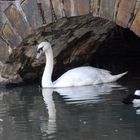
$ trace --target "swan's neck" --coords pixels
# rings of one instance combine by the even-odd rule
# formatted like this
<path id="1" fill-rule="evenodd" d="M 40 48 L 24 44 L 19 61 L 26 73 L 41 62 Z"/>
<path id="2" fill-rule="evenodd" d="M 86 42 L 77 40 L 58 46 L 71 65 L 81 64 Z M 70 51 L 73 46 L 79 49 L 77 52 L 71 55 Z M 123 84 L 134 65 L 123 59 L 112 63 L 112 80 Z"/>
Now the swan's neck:
<path id="1" fill-rule="evenodd" d="M 44 71 L 42 78 L 42 87 L 45 87 L 43 88 L 48 87 L 53 87 L 52 78 L 53 64 L 53 54 L 51 46 L 45 53 L 46 59 L 46 63 Z"/>

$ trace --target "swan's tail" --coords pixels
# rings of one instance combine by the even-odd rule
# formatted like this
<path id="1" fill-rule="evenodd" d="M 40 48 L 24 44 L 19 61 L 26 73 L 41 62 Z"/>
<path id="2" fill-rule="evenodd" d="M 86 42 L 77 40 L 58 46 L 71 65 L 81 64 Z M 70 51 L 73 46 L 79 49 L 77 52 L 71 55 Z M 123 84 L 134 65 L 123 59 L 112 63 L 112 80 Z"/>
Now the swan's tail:
<path id="1" fill-rule="evenodd" d="M 112 79 L 112 82 L 116 81 L 128 73 L 129 72 L 125 72 L 117 75 L 113 75 L 111 79 Z"/>

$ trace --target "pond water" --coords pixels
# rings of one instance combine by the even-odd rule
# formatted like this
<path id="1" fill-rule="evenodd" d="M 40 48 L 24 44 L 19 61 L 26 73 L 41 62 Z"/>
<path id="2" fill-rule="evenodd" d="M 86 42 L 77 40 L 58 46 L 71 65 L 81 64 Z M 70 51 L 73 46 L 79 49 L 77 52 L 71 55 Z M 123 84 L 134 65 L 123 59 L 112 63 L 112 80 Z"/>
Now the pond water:
<path id="1" fill-rule="evenodd" d="M 117 83 L 105 84 L 101 85 L 80 87 L 72 88 L 62 88 L 54 91 L 51 89 L 41 89 L 36 85 L 13 88 L 14 89 L 7 89 L 1 88 L 0 93 L 0 140 L 53 140 L 57 139 L 58 140 L 117 140 L 140 140 L 140 116 L 137 112 L 138 107 L 134 107 L 133 105 L 126 105 L 122 103 L 123 98 L 127 96 L 129 93 L 133 93 L 138 88 L 140 79 L 127 79 Z"/>

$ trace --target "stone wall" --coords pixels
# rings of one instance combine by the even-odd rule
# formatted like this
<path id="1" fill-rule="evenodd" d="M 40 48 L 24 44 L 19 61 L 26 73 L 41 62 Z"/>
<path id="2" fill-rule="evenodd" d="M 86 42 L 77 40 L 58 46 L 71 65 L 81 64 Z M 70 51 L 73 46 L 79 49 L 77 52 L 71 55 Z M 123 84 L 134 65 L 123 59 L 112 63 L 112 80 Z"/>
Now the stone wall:
<path id="1" fill-rule="evenodd" d="M 0 3 L 0 44 L 1 48 L 4 52 L 1 56 L 2 60 L 8 59 L 7 58 L 8 50 L 20 46 L 21 42 L 30 35 L 35 33 L 36 29 L 37 29 L 45 25 L 55 22 L 61 18 L 65 17 L 69 17 L 85 15 L 90 14 L 96 17 L 101 17 L 115 22 L 119 25 L 125 28 L 130 28 L 133 32 L 139 36 L 140 36 L 140 4 L 140 0 L 63 0 L 65 1 L 59 0 L 19 0 L 11 1 L 1 0 Z"/>

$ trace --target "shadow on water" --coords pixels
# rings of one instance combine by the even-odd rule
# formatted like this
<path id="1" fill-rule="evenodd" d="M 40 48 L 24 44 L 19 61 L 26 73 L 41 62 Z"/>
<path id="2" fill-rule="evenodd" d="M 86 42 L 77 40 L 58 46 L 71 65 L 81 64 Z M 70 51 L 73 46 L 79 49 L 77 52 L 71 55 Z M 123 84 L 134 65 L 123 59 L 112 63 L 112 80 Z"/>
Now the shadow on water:
<path id="1" fill-rule="evenodd" d="M 32 140 L 55 139 L 66 140 L 64 139 L 72 140 L 70 139 L 76 140 L 105 139 L 109 140 L 116 139 L 135 139 L 135 140 L 139 139 L 140 135 L 139 131 L 140 129 L 139 122 L 140 124 L 140 116 L 136 114 L 136 108 L 131 105 L 127 106 L 121 103 L 122 98 L 129 92 L 127 87 L 122 86 L 116 83 L 112 84 L 104 84 L 92 86 L 79 87 L 71 88 L 62 88 L 53 90 L 51 89 L 39 89 L 37 85 L 22 87 L 11 89 L 5 89 L 1 90 L 0 95 L 0 140 Z"/>

